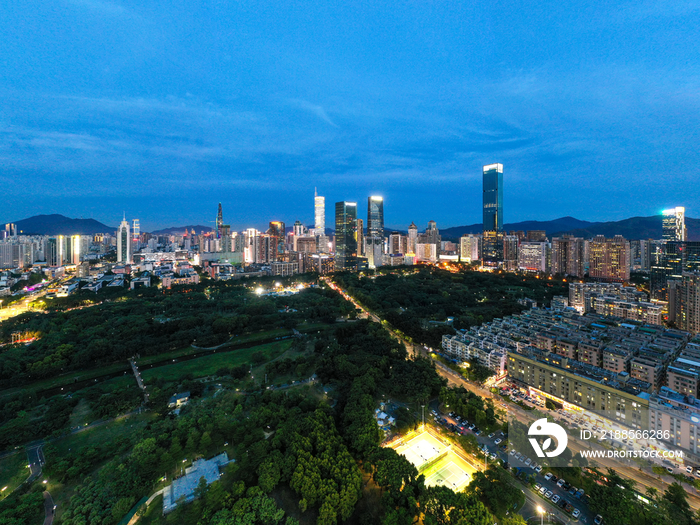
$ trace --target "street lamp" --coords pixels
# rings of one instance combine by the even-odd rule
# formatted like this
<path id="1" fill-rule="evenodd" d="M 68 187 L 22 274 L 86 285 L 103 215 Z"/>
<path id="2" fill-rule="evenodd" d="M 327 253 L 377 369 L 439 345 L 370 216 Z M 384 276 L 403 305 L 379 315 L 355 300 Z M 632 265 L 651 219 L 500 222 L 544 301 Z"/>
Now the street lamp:
<path id="1" fill-rule="evenodd" d="M 545 513 L 544 509 L 540 506 L 538 504 L 537 508 L 537 512 L 541 515 L 541 525 L 543 525 L 544 521 L 544 513 Z"/>

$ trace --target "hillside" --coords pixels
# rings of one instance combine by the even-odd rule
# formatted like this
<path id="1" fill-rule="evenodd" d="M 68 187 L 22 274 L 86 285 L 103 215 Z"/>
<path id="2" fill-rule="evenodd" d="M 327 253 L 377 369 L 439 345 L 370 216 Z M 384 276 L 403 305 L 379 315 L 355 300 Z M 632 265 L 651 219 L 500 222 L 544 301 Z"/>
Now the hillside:
<path id="1" fill-rule="evenodd" d="M 64 235 L 81 234 L 88 235 L 100 233 L 108 233 L 115 232 L 117 228 L 108 226 L 93 219 L 74 219 L 58 214 L 51 214 L 47 215 L 39 215 L 16 221 L 14 221 L 18 229 L 20 234 L 31 235 Z"/>

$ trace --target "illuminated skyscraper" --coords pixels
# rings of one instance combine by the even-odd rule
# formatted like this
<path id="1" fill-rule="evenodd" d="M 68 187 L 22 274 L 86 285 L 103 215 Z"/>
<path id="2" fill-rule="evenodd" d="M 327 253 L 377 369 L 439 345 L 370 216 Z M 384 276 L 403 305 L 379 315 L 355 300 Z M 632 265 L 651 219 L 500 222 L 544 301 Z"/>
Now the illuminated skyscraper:
<path id="1" fill-rule="evenodd" d="M 664 210 L 662 213 L 662 239 L 665 241 L 687 241 L 687 233 L 685 225 L 685 207 L 675 207 L 675 208 Z"/>
<path id="2" fill-rule="evenodd" d="M 366 244 L 366 256 L 368 260 L 369 268 L 375 268 L 381 266 L 383 262 L 384 226 L 383 203 L 383 198 L 379 196 L 372 196 L 368 198 L 368 214 Z"/>
<path id="3" fill-rule="evenodd" d="M 315 221 L 314 226 L 316 235 L 325 235 L 325 197 L 322 196 L 318 196 L 315 189 L 314 209 L 315 217 Z"/>
<path id="4" fill-rule="evenodd" d="M 357 202 L 337 202 L 335 206 L 335 239 L 336 247 L 335 268 L 337 271 L 357 269 L 357 245 L 356 236 Z"/>
<path id="5" fill-rule="evenodd" d="M 124 218 L 119 227 L 117 233 L 117 263 L 131 263 L 132 257 L 131 239 L 129 222 Z"/>
<path id="6" fill-rule="evenodd" d="M 133 248 L 138 249 L 139 243 L 141 239 L 141 225 L 138 219 L 134 219 L 132 228 L 131 233 L 131 244 Z"/>
<path id="7" fill-rule="evenodd" d="M 218 206 L 218 210 L 216 222 L 216 229 L 217 239 L 221 239 L 222 237 L 223 218 L 222 207 L 221 203 L 219 203 Z"/>
<path id="8" fill-rule="evenodd" d="M 483 234 L 481 255 L 485 264 L 497 266 L 504 259 L 503 250 L 503 164 L 492 164 L 483 166 Z"/>
<path id="9" fill-rule="evenodd" d="M 503 227 L 503 164 L 491 164 L 483 167 L 483 230 L 501 232 Z"/>
<path id="10" fill-rule="evenodd" d="M 417 227 L 413 221 L 408 229 L 408 254 L 415 254 L 416 249 L 416 245 L 418 237 L 418 231 Z"/>
<path id="11" fill-rule="evenodd" d="M 270 221 L 268 233 L 270 236 L 270 262 L 279 260 L 279 255 L 285 252 L 285 223 L 280 221 Z"/>
<path id="12" fill-rule="evenodd" d="M 362 219 L 358 218 L 356 221 L 356 237 L 358 253 L 358 256 L 365 256 L 365 247 L 366 249 L 365 243 L 366 241 L 364 231 L 364 223 Z"/>
<path id="13" fill-rule="evenodd" d="M 584 277 L 584 249 L 585 247 L 583 238 L 578 238 L 565 233 L 562 237 L 556 237 L 552 239 L 551 252 L 551 273 L 556 274 L 575 276 L 582 278 Z"/>

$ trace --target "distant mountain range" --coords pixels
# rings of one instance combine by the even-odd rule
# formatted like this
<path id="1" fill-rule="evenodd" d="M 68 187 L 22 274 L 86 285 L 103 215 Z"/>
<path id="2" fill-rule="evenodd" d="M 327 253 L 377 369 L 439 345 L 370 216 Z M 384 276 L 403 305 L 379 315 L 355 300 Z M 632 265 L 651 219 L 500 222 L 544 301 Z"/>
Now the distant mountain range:
<path id="1" fill-rule="evenodd" d="M 182 234 L 186 232 L 190 233 L 193 230 L 198 234 L 202 232 L 206 232 L 213 231 L 213 227 L 209 226 L 197 225 L 185 225 L 187 226 L 171 227 L 154 231 L 149 233 L 156 235 L 163 235 Z"/>
<path id="2" fill-rule="evenodd" d="M 20 234 L 29 235 L 72 235 L 77 234 L 86 235 L 115 232 L 118 228 L 105 225 L 94 219 L 72 219 L 59 214 L 51 214 L 49 215 L 38 215 L 25 219 L 14 221 Z"/>
<path id="3" fill-rule="evenodd" d="M 661 216 L 641 217 L 634 217 L 618 221 L 602 222 L 589 222 L 567 216 L 549 221 L 527 221 L 504 224 L 505 232 L 514 231 L 544 230 L 549 238 L 567 233 L 586 238 L 590 238 L 596 235 L 603 235 L 610 237 L 619 234 L 628 239 L 660 239 L 662 234 Z M 108 226 L 93 219 L 72 219 L 59 214 L 39 215 L 17 221 L 14 221 L 20 233 L 26 235 L 91 234 L 116 232 L 117 228 Z M 481 223 L 472 225 L 447 228 L 439 230 L 443 240 L 456 239 L 465 234 L 482 232 L 483 228 Z M 212 231 L 214 227 L 199 225 L 188 225 L 161 229 L 149 233 L 160 235 L 180 234 L 194 230 L 198 233 L 205 231 Z M 686 218 L 689 241 L 700 241 L 700 219 Z M 333 230 L 327 227 L 326 231 L 328 235 L 333 235 Z M 394 230 L 387 228 L 384 233 L 388 235 Z M 291 231 L 292 227 L 287 227 L 286 231 Z M 400 232 L 406 234 L 405 230 Z"/>
<path id="4" fill-rule="evenodd" d="M 609 238 L 619 234 L 629 240 L 640 239 L 660 239 L 662 235 L 662 225 L 661 216 L 652 216 L 650 217 L 634 217 L 618 221 L 602 222 L 591 222 L 579 220 L 572 217 L 564 217 L 549 221 L 527 221 L 515 223 L 505 224 L 503 229 L 507 232 L 512 231 L 544 230 L 549 238 L 568 233 L 579 237 L 590 238 L 596 235 L 604 235 Z M 443 239 L 457 239 L 465 234 L 483 232 L 483 227 L 481 223 L 472 225 L 441 229 L 440 233 Z M 686 227 L 688 231 L 688 239 L 692 241 L 700 241 L 700 219 L 686 218 Z"/>

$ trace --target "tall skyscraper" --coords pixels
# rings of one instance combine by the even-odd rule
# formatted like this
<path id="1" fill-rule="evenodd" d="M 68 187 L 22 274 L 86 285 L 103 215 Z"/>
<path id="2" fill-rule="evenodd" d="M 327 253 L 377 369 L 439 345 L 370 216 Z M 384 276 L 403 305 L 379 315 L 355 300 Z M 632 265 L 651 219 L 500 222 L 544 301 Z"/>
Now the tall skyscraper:
<path id="1" fill-rule="evenodd" d="M 271 221 L 269 224 L 269 228 L 268 233 L 271 238 L 270 257 L 271 261 L 278 261 L 279 255 L 285 252 L 285 223 L 280 221 Z"/>
<path id="2" fill-rule="evenodd" d="M 418 236 L 418 231 L 417 227 L 413 221 L 408 229 L 408 254 L 416 254 L 416 247 Z"/>
<path id="3" fill-rule="evenodd" d="M 498 163 L 483 166 L 483 233 L 481 254 L 483 262 L 489 266 L 497 266 L 504 259 L 503 248 L 503 165 Z"/>
<path id="4" fill-rule="evenodd" d="M 364 223 L 362 219 L 358 218 L 356 221 L 356 239 L 357 243 L 358 255 L 364 257 L 365 255 L 365 250 L 366 246 L 365 245 L 366 241 L 364 231 Z"/>
<path id="5" fill-rule="evenodd" d="M 650 282 L 651 298 L 665 301 L 669 301 L 668 292 L 669 281 L 676 281 L 681 280 L 683 272 L 700 272 L 700 241 L 666 241 L 660 248 L 659 253 L 655 253 L 651 264 L 651 277 Z"/>
<path id="6" fill-rule="evenodd" d="M 503 228 L 503 164 L 492 164 L 483 166 L 483 227 L 484 231 L 493 231 L 500 232 Z"/>
<path id="7" fill-rule="evenodd" d="M 317 192 L 315 189 L 314 207 L 314 211 L 315 221 L 314 226 L 316 235 L 325 235 L 325 197 L 321 196 L 318 196 Z"/>
<path id="8" fill-rule="evenodd" d="M 664 210 L 662 213 L 662 239 L 665 241 L 687 241 L 687 233 L 685 225 L 685 207 L 675 207 L 675 208 Z"/>
<path id="9" fill-rule="evenodd" d="M 129 222 L 124 218 L 119 227 L 117 233 L 117 263 L 131 263 L 132 257 L 131 239 Z"/>
<path id="10" fill-rule="evenodd" d="M 372 269 L 383 265 L 384 224 L 383 198 L 379 196 L 370 196 L 368 199 L 368 213 L 367 226 L 366 249 L 366 254 L 368 261 L 368 266 Z"/>
<path id="11" fill-rule="evenodd" d="M 357 202 L 337 202 L 335 206 L 335 239 L 336 246 L 335 269 L 339 271 L 346 270 L 353 270 L 357 269 L 357 249 L 356 234 Z"/>
<path id="12" fill-rule="evenodd" d="M 222 207 L 221 203 L 219 203 L 218 206 L 218 211 L 216 221 L 216 238 L 221 240 L 222 236 L 223 218 Z"/>

